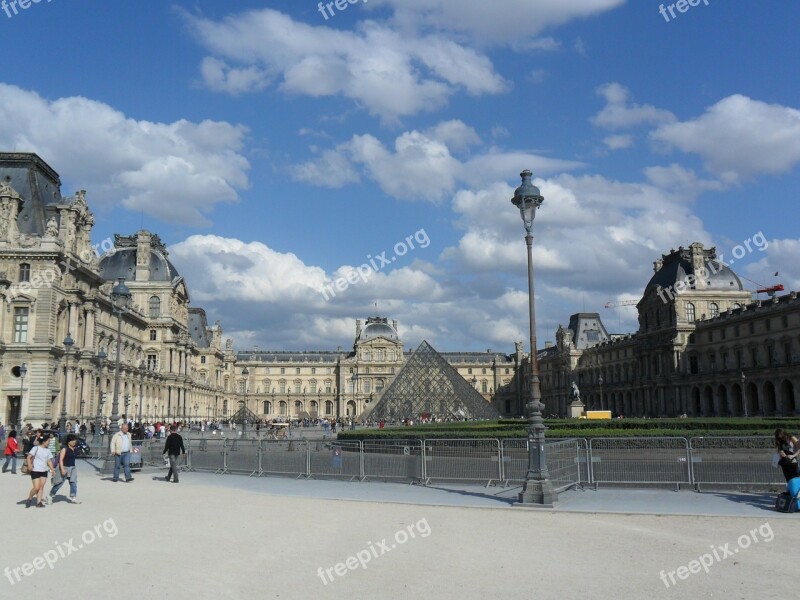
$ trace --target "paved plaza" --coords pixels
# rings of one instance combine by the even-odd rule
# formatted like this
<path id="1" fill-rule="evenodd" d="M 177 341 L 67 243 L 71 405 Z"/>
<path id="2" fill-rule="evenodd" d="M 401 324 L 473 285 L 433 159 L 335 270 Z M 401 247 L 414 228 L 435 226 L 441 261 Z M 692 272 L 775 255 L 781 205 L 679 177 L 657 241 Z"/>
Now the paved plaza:
<path id="1" fill-rule="evenodd" d="M 2 597 L 71 591 L 90 600 L 125 585 L 127 595 L 180 599 L 240 597 L 297 599 L 316 598 L 572 598 L 713 597 L 740 598 L 791 595 L 796 587 L 794 551 L 800 530 L 800 516 L 774 513 L 771 494 L 702 493 L 655 490 L 578 490 L 566 492 L 554 510 L 528 510 L 512 506 L 515 489 L 392 484 L 182 473 L 180 485 L 155 480 L 156 472 L 137 473 L 132 483 L 114 483 L 97 475 L 93 463 L 80 463 L 79 506 L 60 501 L 42 509 L 23 507 L 30 478 L 2 474 L 0 487 L 10 540 L 0 551 Z"/>

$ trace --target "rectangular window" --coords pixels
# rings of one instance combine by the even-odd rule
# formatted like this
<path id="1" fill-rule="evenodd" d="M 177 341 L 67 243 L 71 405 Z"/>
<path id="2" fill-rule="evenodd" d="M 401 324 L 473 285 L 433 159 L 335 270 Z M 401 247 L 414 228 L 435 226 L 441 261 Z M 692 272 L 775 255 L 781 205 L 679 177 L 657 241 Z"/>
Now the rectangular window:
<path id="1" fill-rule="evenodd" d="M 785 363 L 787 364 L 791 364 L 792 360 L 791 343 L 787 342 L 784 346 Z"/>
<path id="2" fill-rule="evenodd" d="M 206 356 L 201 356 L 201 364 L 206 364 Z"/>
<path id="3" fill-rule="evenodd" d="M 300 368 L 296 368 L 296 374 L 300 375 L 299 374 L 301 373 L 301 369 Z"/>
<path id="4" fill-rule="evenodd" d="M 281 367 L 280 370 L 280 374 L 285 374 L 285 368 Z"/>
<path id="5" fill-rule="evenodd" d="M 755 367 L 758 366 L 758 352 L 756 348 L 752 348 L 754 349 L 751 349 L 751 366 Z"/>
<path id="6" fill-rule="evenodd" d="M 695 356 L 691 356 L 690 359 L 690 373 L 693 374 L 697 374 L 698 372 L 698 364 L 697 357 Z"/>
<path id="7" fill-rule="evenodd" d="M 151 371 L 155 371 L 157 367 L 157 355 L 155 354 L 148 354 L 147 357 L 147 369 Z"/>
<path id="8" fill-rule="evenodd" d="M 157 331 L 155 330 L 150 330 L 150 341 L 156 341 L 157 339 Z"/>
<path id="9" fill-rule="evenodd" d="M 30 281 L 30 264 L 22 263 L 19 267 L 19 282 L 26 282 Z"/>
<path id="10" fill-rule="evenodd" d="M 312 375 L 316 374 L 316 368 L 314 367 L 311 368 L 311 373 Z"/>
<path id="11" fill-rule="evenodd" d="M 766 320 L 765 318 L 765 329 L 766 331 L 770 331 L 771 329 L 771 321 L 768 317 Z"/>
<path id="12" fill-rule="evenodd" d="M 29 309 L 26 307 L 15 308 L 14 315 L 14 343 L 24 343 L 28 341 L 28 327 Z"/>
<path id="13" fill-rule="evenodd" d="M 279 390 L 281 394 L 284 394 L 286 391 L 286 382 L 282 381 L 279 384 Z"/>

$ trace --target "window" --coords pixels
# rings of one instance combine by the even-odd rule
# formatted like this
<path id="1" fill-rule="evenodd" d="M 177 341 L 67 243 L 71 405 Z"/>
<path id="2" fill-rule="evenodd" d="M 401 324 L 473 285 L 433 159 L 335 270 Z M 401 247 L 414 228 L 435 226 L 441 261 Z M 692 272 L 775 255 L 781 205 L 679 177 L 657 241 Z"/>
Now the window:
<path id="1" fill-rule="evenodd" d="M 736 325 L 734 328 L 734 333 L 735 337 L 739 337 L 740 333 L 740 329 L 739 325 Z"/>
<path id="2" fill-rule="evenodd" d="M 19 282 L 26 282 L 30 281 L 30 274 L 31 270 L 30 268 L 30 264 L 26 263 L 21 263 L 19 266 Z"/>
<path id="3" fill-rule="evenodd" d="M 148 354 L 147 357 L 147 369 L 150 371 L 156 371 L 157 365 L 157 355 L 155 354 Z"/>
<path id="4" fill-rule="evenodd" d="M 294 392 L 296 393 L 300 393 L 301 391 L 301 381 L 299 380 L 295 380 L 294 383 Z"/>
<path id="5" fill-rule="evenodd" d="M 765 318 L 765 329 L 766 331 L 770 331 L 771 329 L 771 319 L 767 318 L 766 320 Z"/>
<path id="6" fill-rule="evenodd" d="M 791 364 L 792 362 L 791 342 L 786 342 L 784 345 L 784 349 L 785 363 L 787 364 Z"/>
<path id="7" fill-rule="evenodd" d="M 370 393 L 371 391 L 371 380 L 369 379 L 365 379 L 363 383 L 363 392 L 366 393 Z"/>
<path id="8" fill-rule="evenodd" d="M 482 369 L 482 374 L 486 375 L 485 374 L 487 373 L 487 369 L 485 368 Z"/>
<path id="9" fill-rule="evenodd" d="M 487 393 L 488 391 L 488 383 L 486 380 L 482 380 L 481 383 L 481 392 L 483 393 Z"/>
<path id="10" fill-rule="evenodd" d="M 280 370 L 280 374 L 285 374 L 285 368 L 281 367 Z"/>
<path id="11" fill-rule="evenodd" d="M 696 356 L 691 356 L 690 359 L 690 373 L 693 374 L 697 374 L 698 372 L 698 361 Z"/>
<path id="12" fill-rule="evenodd" d="M 28 329 L 29 309 L 26 307 L 19 307 L 14 309 L 14 343 L 23 343 L 28 341 Z"/>
<path id="13" fill-rule="evenodd" d="M 157 341 L 157 330 L 153 329 L 151 330 L 150 331 L 150 341 Z"/>
<path id="14" fill-rule="evenodd" d="M 599 331 L 595 330 L 588 330 L 587 329 L 586 334 L 587 341 L 591 342 L 595 342 L 599 341 Z"/>
<path id="15" fill-rule="evenodd" d="M 152 296 L 149 300 L 149 314 L 150 318 L 158 318 L 160 315 L 160 305 L 161 303 L 160 298 L 156 296 Z"/>
<path id="16" fill-rule="evenodd" d="M 326 393 L 331 393 L 332 391 L 332 384 L 331 380 L 326 380 L 325 383 L 325 389 Z"/>
<path id="17" fill-rule="evenodd" d="M 279 403 L 280 415 L 286 416 L 287 414 L 287 404 L 284 400 Z"/>
<path id="18" fill-rule="evenodd" d="M 312 380 L 310 383 L 310 392 L 313 393 L 317 393 L 317 382 L 316 380 Z"/>
<path id="19" fill-rule="evenodd" d="M 264 414 L 271 414 L 272 412 L 272 406 L 270 401 L 264 401 L 263 404 L 263 410 Z"/>
<path id="20" fill-rule="evenodd" d="M 506 368 L 505 370 L 505 374 L 510 374 L 510 369 Z"/>
<path id="21" fill-rule="evenodd" d="M 311 373 L 312 375 L 316 374 L 316 368 L 314 367 L 311 368 Z"/>
<path id="22" fill-rule="evenodd" d="M 376 383 L 375 391 L 379 393 L 384 389 L 385 382 L 384 379 L 378 379 L 377 378 Z"/>
<path id="23" fill-rule="evenodd" d="M 758 351 L 756 348 L 752 348 L 751 351 L 751 366 L 756 367 L 754 366 L 758 366 Z"/>
<path id="24" fill-rule="evenodd" d="M 300 368 L 296 368 L 296 373 L 298 376 L 301 372 L 301 369 Z"/>
<path id="25" fill-rule="evenodd" d="M 201 364 L 206 364 L 206 356 L 201 356 Z"/>
<path id="26" fill-rule="evenodd" d="M 695 305 L 689 302 L 685 304 L 686 314 L 686 320 L 689 322 L 694 322 L 696 319 L 696 314 Z"/>
<path id="27" fill-rule="evenodd" d="M 325 414 L 328 415 L 332 415 L 333 409 L 333 402 L 331 401 L 326 401 L 325 404 Z"/>
<path id="28" fill-rule="evenodd" d="M 286 382 L 285 380 L 281 380 L 279 383 L 279 390 L 281 394 L 287 393 L 286 392 Z"/>
<path id="29" fill-rule="evenodd" d="M 469 375 L 473 374 L 473 370 L 472 368 L 468 368 L 468 374 L 471 374 Z"/>
<path id="30" fill-rule="evenodd" d="M 781 318 L 783 328 L 787 328 L 788 326 L 788 316 L 784 315 Z"/>
<path id="31" fill-rule="evenodd" d="M 710 310 L 711 318 L 714 318 L 719 317 L 720 312 L 718 304 L 714 303 L 710 303 Z"/>
<path id="32" fill-rule="evenodd" d="M 246 382 L 245 380 L 241 380 L 240 382 L 239 380 L 239 392 L 240 394 L 244 394 L 246 389 Z"/>
<path id="33" fill-rule="evenodd" d="M 723 328 L 721 330 L 721 339 L 725 340 L 726 338 L 726 330 L 727 329 Z"/>
<path id="34" fill-rule="evenodd" d="M 754 322 L 751 321 L 749 324 L 749 332 L 750 334 L 754 334 L 755 333 L 755 329 Z"/>
<path id="35" fill-rule="evenodd" d="M 367 361 L 371 361 L 372 360 L 371 353 L 369 350 L 365 350 L 363 354 L 363 360 Z"/>

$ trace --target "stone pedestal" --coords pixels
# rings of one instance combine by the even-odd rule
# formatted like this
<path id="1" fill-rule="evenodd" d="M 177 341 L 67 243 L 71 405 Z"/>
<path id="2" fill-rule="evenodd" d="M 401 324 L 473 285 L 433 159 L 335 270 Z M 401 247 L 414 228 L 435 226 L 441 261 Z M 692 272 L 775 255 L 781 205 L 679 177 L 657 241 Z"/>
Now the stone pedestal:
<path id="1" fill-rule="evenodd" d="M 570 418 L 577 418 L 581 417 L 585 415 L 585 405 L 581 401 L 577 400 L 572 402 L 569 407 L 569 414 Z"/>

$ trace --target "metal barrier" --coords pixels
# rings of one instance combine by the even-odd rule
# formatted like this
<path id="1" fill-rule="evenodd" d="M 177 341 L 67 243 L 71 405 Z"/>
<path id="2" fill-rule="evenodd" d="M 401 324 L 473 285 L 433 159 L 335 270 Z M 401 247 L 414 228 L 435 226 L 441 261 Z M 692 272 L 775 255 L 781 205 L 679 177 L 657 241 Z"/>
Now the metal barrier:
<path id="1" fill-rule="evenodd" d="M 308 464 L 308 457 L 309 453 L 308 442 L 303 441 L 261 440 L 260 465 L 259 474 L 278 475 L 291 475 L 297 477 L 308 476 L 309 469 Z"/>
<path id="2" fill-rule="evenodd" d="M 224 473 L 226 470 L 226 458 L 225 439 L 210 439 L 206 440 L 196 439 L 191 439 L 183 441 L 188 453 L 188 462 L 189 470 L 210 471 L 217 473 Z"/>
<path id="3" fill-rule="evenodd" d="M 696 437 L 690 439 L 691 461 L 693 481 L 697 490 L 704 484 L 737 484 L 742 485 L 751 484 L 756 485 L 785 484 L 785 480 L 781 469 L 771 467 L 771 459 L 775 450 L 773 437 Z"/>
<path id="4" fill-rule="evenodd" d="M 362 442 L 363 460 L 363 474 L 365 479 L 377 479 L 385 481 L 406 481 L 412 483 L 425 482 L 423 452 L 423 446 L 421 440 L 410 440 L 394 439 L 392 440 L 366 440 Z"/>
<path id="5" fill-rule="evenodd" d="M 247 474 L 250 476 L 259 476 L 261 471 L 260 462 L 261 447 L 259 439 L 251 439 L 240 439 L 226 440 L 224 449 L 226 462 L 224 473 L 230 473 Z M 205 443 L 209 440 L 203 440 Z"/>
<path id="6" fill-rule="evenodd" d="M 589 444 L 591 460 L 591 481 L 596 485 L 600 483 L 647 484 L 674 484 L 678 490 L 681 484 L 691 484 L 691 474 L 689 448 L 687 438 L 592 438 Z"/>
<path id="7" fill-rule="evenodd" d="M 590 482 L 588 451 L 588 444 L 585 439 L 571 438 L 562 440 L 548 440 L 545 444 L 545 453 L 549 474 L 549 478 L 557 492 L 565 490 L 576 485 Z M 504 439 L 501 444 L 502 456 L 502 479 L 505 485 L 514 482 L 523 482 L 526 478 L 529 465 L 529 448 L 527 439 Z"/>
<path id="8" fill-rule="evenodd" d="M 487 487 L 491 484 L 502 480 L 500 448 L 500 443 L 498 439 L 461 439 L 457 440 L 425 440 L 423 444 L 424 470 L 424 480 L 426 484 L 434 479 L 442 480 L 475 481 L 485 482 Z"/>
<path id="9" fill-rule="evenodd" d="M 345 477 L 351 480 L 355 479 L 364 480 L 361 441 L 308 441 L 307 445 L 309 449 L 308 477 L 322 476 L 327 477 Z"/>

